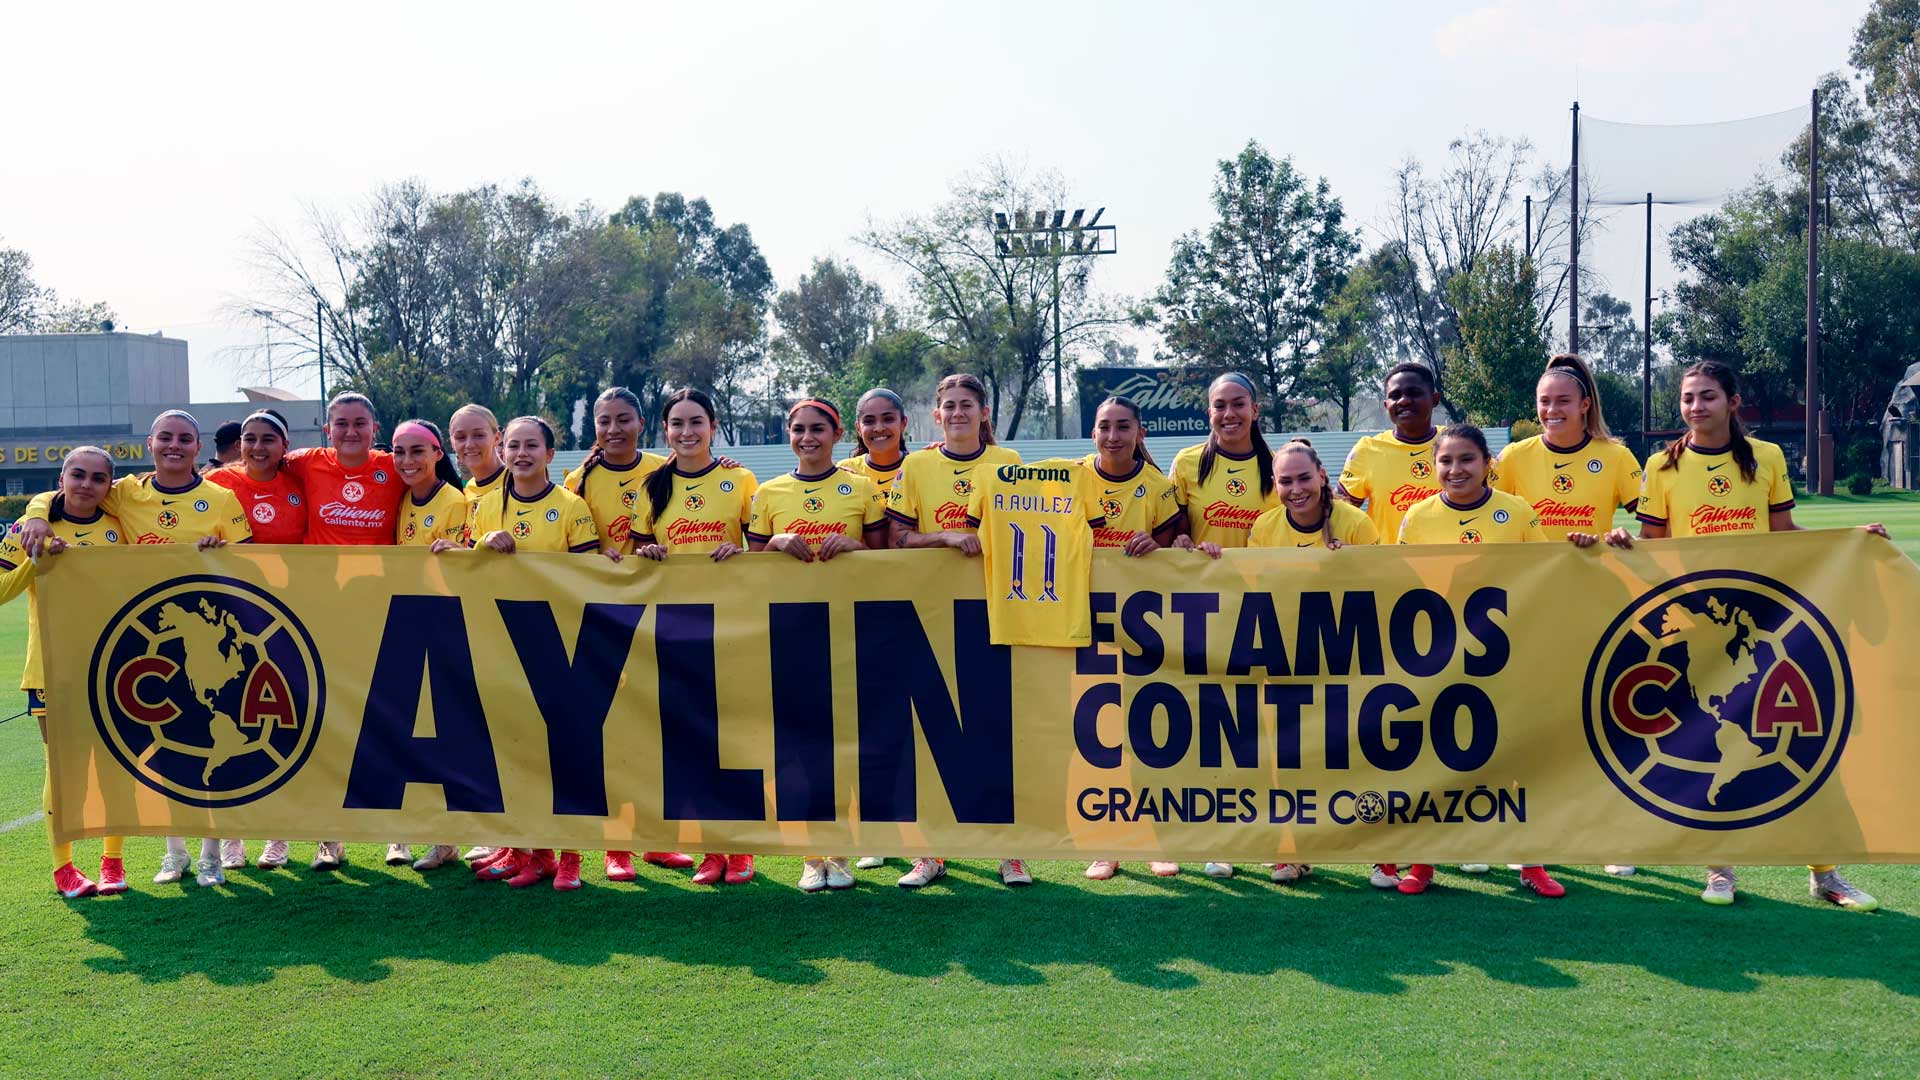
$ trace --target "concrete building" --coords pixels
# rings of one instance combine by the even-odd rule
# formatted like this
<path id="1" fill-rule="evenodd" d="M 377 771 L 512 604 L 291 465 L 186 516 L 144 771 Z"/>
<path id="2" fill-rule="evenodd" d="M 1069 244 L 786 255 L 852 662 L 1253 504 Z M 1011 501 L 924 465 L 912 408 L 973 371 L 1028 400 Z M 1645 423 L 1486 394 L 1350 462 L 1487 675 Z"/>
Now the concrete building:
<path id="1" fill-rule="evenodd" d="M 265 403 L 288 417 L 293 446 L 320 445 L 323 406 L 317 401 L 286 400 L 277 390 L 248 390 L 248 401 L 191 403 L 187 342 L 160 336 L 111 332 L 105 333 L 0 336 L 0 494 L 29 494 L 55 487 L 60 461 L 71 447 L 92 443 L 107 449 L 123 473 L 150 469 L 145 439 L 153 416 L 168 409 L 183 408 L 199 419 L 211 454 L 212 435 L 221 422 L 240 419 Z"/>

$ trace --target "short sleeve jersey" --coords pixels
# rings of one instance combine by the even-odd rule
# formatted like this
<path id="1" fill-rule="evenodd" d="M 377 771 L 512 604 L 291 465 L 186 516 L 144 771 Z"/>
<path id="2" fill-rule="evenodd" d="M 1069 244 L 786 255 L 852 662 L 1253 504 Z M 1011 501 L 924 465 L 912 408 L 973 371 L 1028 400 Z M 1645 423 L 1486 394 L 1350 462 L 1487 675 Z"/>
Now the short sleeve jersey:
<path id="1" fill-rule="evenodd" d="M 1020 455 L 1012 449 L 995 444 L 984 445 L 971 456 L 955 456 L 941 446 L 923 449 L 907 456 L 888 496 L 888 517 L 919 533 L 973 531 L 966 518 L 971 497 L 988 472 L 1001 466 L 1020 464 Z"/>
<path id="2" fill-rule="evenodd" d="M 308 505 L 300 485 L 286 469 L 278 470 L 272 480 L 263 484 L 253 479 L 244 466 L 229 465 L 204 474 L 206 479 L 233 492 L 247 515 L 254 542 L 265 544 L 300 544 L 304 542 L 307 530 Z"/>
<path id="3" fill-rule="evenodd" d="M 751 518 L 753 498 L 758 486 L 754 475 L 743 467 L 722 467 L 717 459 L 699 472 L 690 474 L 674 469 L 672 493 L 663 512 L 656 517 L 646 492 L 640 493 L 633 528 L 641 543 L 657 542 L 672 552 L 710 553 L 724 542 L 744 547 L 744 531 Z"/>
<path id="4" fill-rule="evenodd" d="M 1294 524 L 1283 505 L 1263 513 L 1256 521 L 1250 533 L 1247 546 L 1255 548 L 1327 548 L 1323 522 L 1318 520 L 1303 528 Z M 1379 536 L 1370 518 L 1361 509 L 1336 499 L 1331 506 L 1331 530 L 1334 539 L 1343 545 L 1373 545 L 1379 543 Z"/>
<path id="5" fill-rule="evenodd" d="M 1610 528 L 1616 507 L 1633 507 L 1640 494 L 1641 465 L 1624 445 L 1610 440 L 1594 440 L 1590 435 L 1572 449 L 1553 446 L 1540 435 L 1507 446 L 1496 461 L 1490 482 L 1496 489 L 1517 495 L 1532 505 L 1549 539 L 1562 540 L 1572 532 L 1601 533 Z"/>
<path id="6" fill-rule="evenodd" d="M 428 546 L 439 538 L 462 544 L 466 538 L 466 525 L 470 507 L 462 489 L 443 481 L 437 485 L 424 502 L 417 501 L 410 491 L 401 504 L 394 543 L 404 546 Z"/>
<path id="7" fill-rule="evenodd" d="M 904 456 L 886 467 L 875 465 L 870 459 L 870 455 L 863 454 L 847 458 L 837 463 L 839 468 L 867 477 L 872 480 L 878 489 L 884 502 L 890 495 L 892 487 L 902 471 Z"/>
<path id="8" fill-rule="evenodd" d="M 1124 475 L 1111 476 L 1099 469 L 1097 453 L 1081 459 L 1081 464 L 1094 473 L 1098 488 L 1097 496 L 1105 523 L 1093 530 L 1095 547 L 1124 547 L 1134 536 L 1144 532 L 1150 534 L 1181 519 L 1182 513 L 1173 482 L 1157 469 L 1143 460 L 1136 461 L 1133 469 Z"/>
<path id="9" fill-rule="evenodd" d="M 1440 492 L 1434 453 L 1438 432 L 1436 428 L 1426 439 L 1415 442 L 1403 441 L 1391 430 L 1364 437 L 1355 444 L 1340 473 L 1339 487 L 1349 495 L 1366 502 L 1366 511 L 1380 536 L 1390 541 L 1398 535 L 1402 518 L 1413 505 Z"/>
<path id="10" fill-rule="evenodd" d="M 1548 539 L 1531 507 L 1517 496 L 1489 488 L 1482 498 L 1469 505 L 1454 505 L 1442 493 L 1425 499 L 1411 507 L 1402 519 L 1398 542 L 1407 545 L 1505 543 L 1543 541 Z"/>
<path id="11" fill-rule="evenodd" d="M 385 545 L 394 543 L 399 505 L 408 493 L 388 451 L 372 451 L 367 461 L 352 469 L 342 465 L 334 448 L 304 448 L 287 454 L 283 468 L 291 470 L 304 489 L 310 507 L 306 543 L 316 545 Z"/>
<path id="12" fill-rule="evenodd" d="M 1216 454 L 1211 469 L 1204 481 L 1199 474 L 1205 445 L 1196 445 L 1180 450 L 1173 461 L 1172 480 L 1176 488 L 1176 497 L 1188 517 L 1191 536 L 1197 542 L 1212 542 L 1224 548 L 1246 547 L 1249 530 L 1262 513 L 1279 505 L 1277 488 L 1262 493 L 1258 463 L 1253 453 L 1240 458 L 1223 451 Z"/>
<path id="13" fill-rule="evenodd" d="M 1754 479 L 1745 480 L 1730 448 L 1703 449 L 1687 444 L 1674 468 L 1665 468 L 1667 452 L 1658 449 L 1646 462 L 1637 515 L 1642 522 L 1667 527 L 1670 536 L 1682 537 L 1770 531 L 1770 512 L 1793 509 L 1795 499 L 1783 452 L 1777 444 L 1757 439 L 1748 439 L 1757 461 Z"/>
<path id="14" fill-rule="evenodd" d="M 176 490 L 160 485 L 150 473 L 118 479 L 102 503 L 102 510 L 122 523 L 122 543 L 145 544 L 193 543 L 210 535 L 230 543 L 251 542 L 252 533 L 246 515 L 234 493 L 197 475 L 190 483 Z M 53 493 L 45 493 L 34 497 L 23 517 L 47 519 Z"/>
<path id="15" fill-rule="evenodd" d="M 499 489 L 509 472 L 503 463 L 491 476 L 484 478 L 470 477 L 465 483 L 463 489 L 464 495 L 470 501 L 475 501 Z"/>
<path id="16" fill-rule="evenodd" d="M 24 690 L 44 690 L 46 686 L 43 667 L 39 606 L 35 587 L 36 567 L 20 545 L 17 524 L 0 535 L 0 605 L 26 591 L 29 595 L 28 628 L 26 655 L 20 688 Z M 116 545 L 126 541 L 120 521 L 103 510 L 96 510 L 94 517 L 83 521 L 65 518 L 50 523 L 52 535 L 65 541 L 69 545 L 82 547 Z"/>
<path id="17" fill-rule="evenodd" d="M 468 542 L 476 546 L 490 533 L 504 531 L 513 538 L 518 551 L 550 552 L 588 552 L 600 550 L 600 539 L 590 509 L 580 497 L 558 485 L 549 484 L 542 493 L 531 499 L 522 499 L 509 484 L 496 489 L 495 493 L 473 502 L 469 510 L 467 529 Z"/>
<path id="18" fill-rule="evenodd" d="M 968 522 L 979 534 L 985 573 L 990 639 L 995 645 L 1082 646 L 1091 643 L 1090 596 L 1093 531 L 1103 523 L 1097 474 L 1078 460 L 1049 459 L 1027 464 L 1008 464 L 982 472 L 970 497 Z"/>
<path id="19" fill-rule="evenodd" d="M 622 467 L 601 461 L 590 472 L 578 467 L 566 475 L 562 485 L 584 498 L 590 508 L 601 536 L 608 546 L 627 554 L 634 552 L 633 520 L 641 501 L 645 499 L 644 486 L 647 478 L 668 460 L 660 455 L 640 452 L 632 462 Z"/>
<path id="20" fill-rule="evenodd" d="M 751 519 L 745 534 L 748 540 L 763 543 L 778 534 L 793 533 L 815 548 L 829 535 L 840 534 L 859 541 L 886 528 L 885 502 L 873 479 L 838 467 L 824 474 L 811 476 L 790 473 L 774 478 L 760 488 L 754 498 Z"/>

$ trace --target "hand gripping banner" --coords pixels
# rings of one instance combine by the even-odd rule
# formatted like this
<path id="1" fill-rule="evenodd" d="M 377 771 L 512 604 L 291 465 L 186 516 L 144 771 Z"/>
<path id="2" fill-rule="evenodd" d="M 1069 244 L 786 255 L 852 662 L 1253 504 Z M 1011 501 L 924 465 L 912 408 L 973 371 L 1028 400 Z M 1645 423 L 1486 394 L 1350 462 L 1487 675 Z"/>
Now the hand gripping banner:
<path id="1" fill-rule="evenodd" d="M 863 552 L 812 565 L 775 554 L 613 564 L 601 557 L 343 548 L 83 549 L 53 558 L 42 577 L 55 835 L 67 839 L 115 833 L 741 852 L 1275 861 L 1746 862 L 1916 861 L 1920 849 L 1920 570 L 1886 541 L 1852 530 L 1642 544 L 1626 554 L 1537 545 L 1199 553 L 1098 554 L 1091 589 L 1095 644 L 1082 650 L 990 646 L 979 564 L 950 551 Z"/>

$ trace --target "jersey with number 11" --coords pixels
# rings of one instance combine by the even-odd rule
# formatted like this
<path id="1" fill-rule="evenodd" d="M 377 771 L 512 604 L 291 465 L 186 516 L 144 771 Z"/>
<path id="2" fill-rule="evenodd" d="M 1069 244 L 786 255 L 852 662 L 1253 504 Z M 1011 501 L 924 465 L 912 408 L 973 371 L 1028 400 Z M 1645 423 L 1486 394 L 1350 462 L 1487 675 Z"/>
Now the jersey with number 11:
<path id="1" fill-rule="evenodd" d="M 1091 642 L 1090 581 L 1095 528 L 1104 523 L 1095 473 L 1078 460 L 1051 459 L 1029 464 L 1007 464 L 984 473 L 983 482 L 976 484 L 968 509 L 968 523 L 978 531 L 985 568 L 990 638 L 995 645 L 1084 646 Z"/>

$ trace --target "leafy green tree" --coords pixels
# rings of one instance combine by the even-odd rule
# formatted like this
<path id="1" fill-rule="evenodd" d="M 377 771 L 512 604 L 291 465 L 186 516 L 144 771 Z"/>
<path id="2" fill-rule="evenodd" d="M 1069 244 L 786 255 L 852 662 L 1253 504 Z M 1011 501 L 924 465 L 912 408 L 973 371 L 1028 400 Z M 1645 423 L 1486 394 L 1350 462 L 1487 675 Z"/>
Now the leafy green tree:
<path id="1" fill-rule="evenodd" d="M 829 380 L 850 366 L 861 349 L 869 344 L 887 307 L 882 289 L 866 280 L 855 267 L 827 258 L 815 260 L 810 271 L 775 298 L 772 311 L 781 331 L 772 344 L 777 384 L 783 389 L 812 386 Z"/>
<path id="2" fill-rule="evenodd" d="M 1380 294 L 1387 286 L 1388 278 L 1378 269 L 1379 254 L 1355 269 L 1327 307 L 1327 344 L 1311 371 L 1311 383 L 1318 397 L 1339 407 L 1341 431 L 1351 430 L 1354 402 L 1378 396 L 1380 380 L 1394 357 L 1394 345 L 1387 324 L 1387 314 Z"/>
<path id="3" fill-rule="evenodd" d="M 1215 221 L 1203 232 L 1191 232 L 1176 240 L 1163 286 L 1153 298 L 1166 348 L 1176 362 L 1204 375 L 1238 369 L 1259 381 L 1272 421 L 1283 424 L 1297 415 L 1329 336 L 1328 309 L 1343 286 L 1359 245 L 1344 222 L 1344 209 L 1324 178 L 1308 183 L 1289 158 L 1274 159 L 1257 141 L 1250 141 L 1236 157 L 1217 163 L 1211 200 Z"/>
<path id="4" fill-rule="evenodd" d="M 1458 313 L 1460 344 L 1447 355 L 1452 374 L 1448 397 L 1475 422 L 1484 425 L 1504 425 L 1534 415 L 1534 387 L 1548 351 L 1536 306 L 1536 273 L 1532 263 L 1513 245 L 1503 244 L 1485 250 L 1473 268 L 1449 280 L 1449 302 Z"/>
<path id="5" fill-rule="evenodd" d="M 114 314 L 112 308 L 104 302 L 88 303 L 62 300 L 55 291 L 39 284 L 32 278 L 32 258 L 23 250 L 0 246 L 0 334 L 19 333 L 65 333 L 98 331 L 103 323 L 111 323 Z"/>

